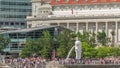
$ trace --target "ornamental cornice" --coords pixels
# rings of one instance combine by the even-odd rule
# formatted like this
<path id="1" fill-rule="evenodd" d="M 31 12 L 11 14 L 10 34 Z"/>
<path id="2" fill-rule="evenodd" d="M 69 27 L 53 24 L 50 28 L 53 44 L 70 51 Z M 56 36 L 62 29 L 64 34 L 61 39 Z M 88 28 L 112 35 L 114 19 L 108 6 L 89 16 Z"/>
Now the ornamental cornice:
<path id="1" fill-rule="evenodd" d="M 117 21 L 115 20 L 120 20 L 120 17 L 63 17 L 59 18 L 61 17 L 57 18 L 59 17 L 51 18 L 45 18 L 38 17 L 34 18 L 28 18 L 27 21 L 44 21 L 57 20 L 94 20 L 92 19 L 97 20 L 101 20 L 102 22 L 103 18 L 105 20 L 112 20 Z"/>

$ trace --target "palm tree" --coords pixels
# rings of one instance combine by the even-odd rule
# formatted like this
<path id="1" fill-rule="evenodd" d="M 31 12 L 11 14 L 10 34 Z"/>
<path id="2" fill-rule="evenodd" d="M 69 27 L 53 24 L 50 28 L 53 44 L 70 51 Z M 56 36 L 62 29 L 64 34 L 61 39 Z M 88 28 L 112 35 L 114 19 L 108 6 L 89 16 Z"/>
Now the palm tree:
<path id="1" fill-rule="evenodd" d="M 112 39 L 111 46 L 114 47 L 114 43 L 115 39 L 114 37 L 115 35 L 115 31 L 113 30 L 111 31 Z"/>
<path id="2" fill-rule="evenodd" d="M 110 41 L 109 40 L 104 30 L 102 32 L 98 32 L 97 37 L 98 42 L 103 45 L 108 45 L 106 44 Z"/>

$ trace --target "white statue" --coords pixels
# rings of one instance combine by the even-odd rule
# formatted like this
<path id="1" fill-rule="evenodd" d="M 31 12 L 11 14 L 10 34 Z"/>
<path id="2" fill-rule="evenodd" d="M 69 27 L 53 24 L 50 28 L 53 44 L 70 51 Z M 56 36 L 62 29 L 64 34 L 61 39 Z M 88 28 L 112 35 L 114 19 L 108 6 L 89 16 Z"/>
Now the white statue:
<path id="1" fill-rule="evenodd" d="M 77 39 L 79 38 L 76 38 L 75 45 L 76 58 L 77 60 L 81 59 L 82 47 L 81 42 Z"/>

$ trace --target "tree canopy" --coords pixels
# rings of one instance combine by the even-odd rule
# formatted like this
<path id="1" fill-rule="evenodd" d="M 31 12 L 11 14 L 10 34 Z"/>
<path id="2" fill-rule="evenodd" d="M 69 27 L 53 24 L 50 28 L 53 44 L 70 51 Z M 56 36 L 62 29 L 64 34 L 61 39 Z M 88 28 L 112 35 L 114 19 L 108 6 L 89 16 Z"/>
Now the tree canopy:
<path id="1" fill-rule="evenodd" d="M 2 34 L 1 36 L 0 34 L 0 54 L 6 46 L 7 46 L 10 41 L 10 39 L 8 38 L 3 38 Z"/>
<path id="2" fill-rule="evenodd" d="M 58 36 L 55 37 L 57 39 L 55 40 L 53 39 L 55 38 L 50 35 L 49 31 L 43 31 L 43 35 L 39 38 L 35 40 L 34 40 L 30 38 L 27 39 L 25 46 L 22 51 L 22 56 L 32 56 L 34 54 L 38 54 L 43 57 L 46 58 L 51 58 L 52 52 L 55 48 L 56 50 L 57 56 L 62 58 L 66 58 L 68 53 L 73 46 L 74 46 L 75 39 L 76 35 L 82 43 L 82 57 L 90 58 L 94 57 L 97 58 L 101 58 L 109 56 L 120 56 L 120 48 L 111 47 L 107 46 L 109 41 L 107 36 L 104 31 L 100 32 L 97 33 L 97 34 L 89 32 L 84 32 L 82 33 L 78 32 L 77 34 L 74 32 L 72 32 L 68 30 L 64 30 L 60 32 Z M 75 52 L 74 50 L 70 56 L 71 57 L 75 57 Z M 98 43 L 103 44 L 100 46 L 96 45 L 96 38 Z M 56 41 L 57 43 L 57 48 L 56 45 Z"/>

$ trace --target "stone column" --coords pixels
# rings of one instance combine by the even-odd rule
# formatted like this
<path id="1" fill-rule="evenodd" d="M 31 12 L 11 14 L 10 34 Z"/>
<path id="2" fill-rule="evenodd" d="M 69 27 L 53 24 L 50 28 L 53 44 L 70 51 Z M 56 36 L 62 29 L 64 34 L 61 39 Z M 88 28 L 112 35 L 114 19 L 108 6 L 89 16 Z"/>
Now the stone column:
<path id="1" fill-rule="evenodd" d="M 77 21 L 76 26 L 76 33 L 79 32 L 79 25 Z"/>
<path id="2" fill-rule="evenodd" d="M 108 22 L 105 22 L 105 32 L 107 36 L 108 34 Z"/>
<path id="3" fill-rule="evenodd" d="M 57 23 L 58 26 L 60 26 L 60 23 Z"/>
<path id="4" fill-rule="evenodd" d="M 97 21 L 95 25 L 96 27 L 96 31 L 95 31 L 97 35 L 98 29 L 98 23 Z"/>
<path id="5" fill-rule="evenodd" d="M 98 22 L 96 22 L 95 25 L 96 29 L 95 34 L 96 32 L 96 38 L 95 39 L 97 44 L 97 38 L 98 26 Z"/>
<path id="6" fill-rule="evenodd" d="M 69 28 L 69 23 L 67 21 L 67 28 Z"/>
<path id="7" fill-rule="evenodd" d="M 88 31 L 88 22 L 86 22 L 86 31 Z"/>
<path id="8" fill-rule="evenodd" d="M 119 42 L 118 41 L 118 22 L 116 20 L 115 25 L 115 43 Z"/>

